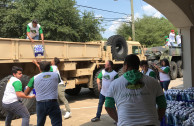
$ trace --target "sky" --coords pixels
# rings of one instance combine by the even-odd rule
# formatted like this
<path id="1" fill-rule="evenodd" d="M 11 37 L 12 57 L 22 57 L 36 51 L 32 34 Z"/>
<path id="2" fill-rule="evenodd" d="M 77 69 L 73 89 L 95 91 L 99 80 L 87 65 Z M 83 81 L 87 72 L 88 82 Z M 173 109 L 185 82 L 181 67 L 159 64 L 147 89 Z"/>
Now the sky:
<path id="1" fill-rule="evenodd" d="M 98 18 L 104 18 L 104 20 L 101 25 L 104 29 L 105 27 L 105 31 L 101 33 L 103 38 L 108 38 L 111 36 L 116 34 L 116 30 L 123 22 L 127 22 L 131 21 L 130 17 L 131 13 L 131 7 L 130 0 L 76 0 L 77 4 L 78 5 L 82 5 L 82 6 L 78 6 L 77 6 L 80 11 L 82 12 L 86 10 L 86 11 L 90 11 L 94 12 L 95 17 Z M 153 7 L 142 0 L 133 0 L 134 10 L 134 15 L 135 19 L 140 18 L 142 18 L 143 15 L 151 16 L 161 18 L 159 17 L 164 17 L 161 13 L 154 8 Z M 84 7 L 82 7 L 84 6 L 96 8 L 110 11 L 114 11 L 112 12 L 107 12 L 93 9 Z M 120 13 L 112 13 L 114 12 L 119 12 Z"/>

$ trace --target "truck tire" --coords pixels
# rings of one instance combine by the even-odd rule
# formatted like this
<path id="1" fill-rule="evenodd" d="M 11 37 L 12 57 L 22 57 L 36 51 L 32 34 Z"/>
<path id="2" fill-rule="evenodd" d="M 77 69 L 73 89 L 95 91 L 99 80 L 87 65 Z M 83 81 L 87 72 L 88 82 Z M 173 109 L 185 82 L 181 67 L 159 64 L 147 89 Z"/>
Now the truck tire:
<path id="1" fill-rule="evenodd" d="M 171 61 L 170 66 L 170 76 L 172 80 L 175 80 L 177 77 L 177 64 L 173 61 Z"/>
<path id="2" fill-rule="evenodd" d="M 110 37 L 109 37 L 106 44 L 109 46 L 111 46 L 111 50 L 112 56 L 114 60 L 120 61 L 124 60 L 124 59 L 128 54 L 128 47 L 126 41 L 122 36 L 118 35 L 114 35 Z"/>
<path id="3" fill-rule="evenodd" d="M 119 77 L 123 75 L 124 74 L 123 69 L 123 67 L 118 70 L 118 75 Z"/>
<path id="4" fill-rule="evenodd" d="M 6 85 L 8 81 L 11 77 L 11 75 L 10 75 L 6 77 L 1 80 L 0 81 L 0 118 L 4 118 L 6 115 L 4 109 L 2 107 L 2 100 L 6 86 Z"/>
<path id="5" fill-rule="evenodd" d="M 76 88 L 72 89 L 67 89 L 66 88 L 65 93 L 69 95 L 74 95 L 74 96 L 79 94 L 81 90 L 81 87 L 80 86 L 76 86 Z"/>
<path id="6" fill-rule="evenodd" d="M 36 100 L 35 98 L 33 99 L 22 99 L 22 103 L 26 106 L 30 114 L 34 114 L 36 110 Z M 2 100 L 4 93 L 6 85 L 8 81 L 11 77 L 13 75 L 10 75 L 4 78 L 0 81 L 0 101 L 2 101 Z M 28 76 L 24 75 L 23 75 L 21 79 L 23 88 L 24 91 L 24 89 L 27 85 L 30 79 Z M 4 118 L 6 116 L 5 112 L 2 107 L 2 102 L 0 102 L 0 117 Z M 12 117 L 15 119 L 16 118 L 20 118 L 17 116 Z"/>
<path id="7" fill-rule="evenodd" d="M 182 61 L 180 59 L 177 63 L 177 68 L 178 72 L 177 77 L 181 78 L 182 76 L 183 78 L 183 72 L 182 65 Z"/>
<path id="8" fill-rule="evenodd" d="M 101 69 L 97 70 L 94 74 L 93 83 L 93 92 L 96 97 L 100 97 L 99 96 L 100 93 L 98 89 L 97 78 L 100 73 L 103 69 Z"/>

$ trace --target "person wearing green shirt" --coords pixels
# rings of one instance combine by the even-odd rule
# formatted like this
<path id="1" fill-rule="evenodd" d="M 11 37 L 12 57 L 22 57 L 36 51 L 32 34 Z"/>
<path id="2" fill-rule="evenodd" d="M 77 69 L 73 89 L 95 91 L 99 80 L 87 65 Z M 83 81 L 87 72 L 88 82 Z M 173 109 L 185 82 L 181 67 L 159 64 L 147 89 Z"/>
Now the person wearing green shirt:
<path id="1" fill-rule="evenodd" d="M 117 72 L 113 70 L 113 62 L 111 61 L 106 61 L 105 65 L 105 69 L 102 70 L 98 76 L 96 82 L 97 80 L 98 87 L 99 93 L 100 91 L 99 98 L 98 108 L 97 110 L 96 117 L 92 118 L 91 121 L 91 122 L 95 122 L 100 120 L 100 118 L 102 110 L 103 105 L 105 101 L 105 98 L 107 94 L 107 92 L 111 83 L 114 79 L 118 78 L 118 74 Z M 102 86 L 101 84 L 102 81 Z"/>
<path id="2" fill-rule="evenodd" d="M 162 88 L 166 91 L 168 90 L 168 87 L 170 83 L 171 78 L 170 77 L 170 72 L 169 61 L 166 59 L 162 59 L 164 60 L 160 60 L 162 61 L 160 62 L 162 67 L 160 67 L 156 65 L 154 65 L 156 69 L 157 68 L 158 69 L 160 78 L 160 83 Z"/>
<path id="3" fill-rule="evenodd" d="M 41 27 L 39 23 L 38 25 L 38 21 L 34 19 L 34 20 L 27 25 L 27 39 L 30 39 L 31 42 L 34 43 L 34 40 L 39 40 L 39 35 L 41 35 L 42 44 L 44 44 L 44 37 L 42 27 Z"/>
<path id="4" fill-rule="evenodd" d="M 124 74 L 112 82 L 107 93 L 106 99 L 105 102 L 105 108 L 110 117 L 116 121 L 117 122 L 117 126 L 159 126 L 165 114 L 165 111 L 167 106 L 164 94 L 162 89 L 158 81 L 155 79 L 146 75 L 141 73 L 139 70 L 140 61 L 138 56 L 134 54 L 131 54 L 126 57 L 124 61 L 123 70 Z M 116 110 L 114 106 L 116 103 Z"/>
<path id="5" fill-rule="evenodd" d="M 22 118 L 22 126 L 29 126 L 29 123 L 30 115 L 27 108 L 21 102 L 21 98 L 29 98 L 27 99 L 35 98 L 35 95 L 30 95 L 32 96 L 27 95 L 23 92 L 21 79 L 22 77 L 22 73 L 23 69 L 19 67 L 15 66 L 13 66 L 12 69 L 12 75 L 13 75 L 9 80 L 6 85 L 6 86 L 3 97 L 2 102 L 2 106 L 6 113 L 7 113 L 5 121 L 5 126 L 11 126 L 12 118 L 16 115 Z"/>
<path id="6" fill-rule="evenodd" d="M 147 60 L 143 60 L 140 62 L 140 66 L 142 70 L 142 73 L 146 75 L 151 77 L 156 78 L 156 74 L 153 70 L 149 68 Z"/>

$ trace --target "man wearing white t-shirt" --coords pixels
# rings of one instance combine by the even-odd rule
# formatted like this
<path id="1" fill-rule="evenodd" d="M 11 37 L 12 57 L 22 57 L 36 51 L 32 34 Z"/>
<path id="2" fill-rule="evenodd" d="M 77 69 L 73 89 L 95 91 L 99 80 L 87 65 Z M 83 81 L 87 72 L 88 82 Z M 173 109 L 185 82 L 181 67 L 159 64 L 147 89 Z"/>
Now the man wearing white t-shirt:
<path id="1" fill-rule="evenodd" d="M 14 115 L 16 115 L 22 118 L 22 126 L 29 126 L 29 123 L 30 115 L 27 108 L 21 103 L 20 99 L 23 98 L 35 98 L 35 95 L 29 96 L 25 95 L 23 91 L 22 90 L 22 84 L 20 80 L 22 77 L 22 68 L 16 67 L 18 66 L 13 66 L 12 68 L 12 72 L 13 76 L 11 77 L 7 83 L 4 93 L 2 101 L 2 106 L 6 112 L 7 114 L 5 122 L 5 126 L 11 126 L 11 122 Z"/>
<path id="2" fill-rule="evenodd" d="M 101 114 L 103 105 L 105 101 L 105 97 L 107 96 L 107 92 L 111 83 L 114 79 L 118 78 L 118 76 L 117 72 L 116 72 L 112 69 L 113 67 L 113 62 L 111 61 L 107 61 L 105 64 L 105 70 L 104 68 L 100 74 L 99 74 L 97 79 L 98 89 L 100 91 L 99 98 L 98 108 L 97 110 L 96 117 L 92 118 L 91 121 L 94 122 L 99 121 L 100 119 Z M 100 82 L 102 81 L 102 87 L 100 83 Z"/>
<path id="3" fill-rule="evenodd" d="M 165 114 L 166 106 L 166 101 L 161 87 L 157 80 L 151 77 L 145 75 L 138 71 L 139 69 L 140 60 L 139 59 L 137 55 L 131 54 L 126 57 L 124 63 L 123 68 L 123 72 L 125 72 L 122 76 L 112 82 L 110 86 L 106 97 L 105 104 L 106 109 L 111 118 L 113 118 L 117 123 L 118 121 L 117 126 L 143 126 L 148 125 L 159 126 L 161 121 Z M 117 111 L 115 110 L 114 105 L 116 102 Z M 157 103 L 158 109 L 157 111 L 156 105 Z"/>
<path id="4" fill-rule="evenodd" d="M 180 48 L 181 46 L 181 37 L 178 33 L 178 31 L 176 37 L 177 44 Z"/>
<path id="5" fill-rule="evenodd" d="M 39 23 L 38 25 L 38 21 L 34 19 L 34 20 L 27 25 L 27 39 L 30 39 L 31 42 L 34 42 L 34 40 L 39 40 L 39 35 L 41 35 L 42 44 L 44 44 L 44 37 L 42 27 L 41 27 Z"/>
<path id="6" fill-rule="evenodd" d="M 169 41 L 171 45 L 171 46 L 175 46 L 175 35 L 174 30 L 171 30 L 171 31 L 169 35 Z"/>
<path id="7" fill-rule="evenodd" d="M 156 74 L 153 70 L 149 68 L 148 63 L 148 61 L 147 60 L 143 60 L 140 62 L 140 66 L 142 70 L 141 72 L 146 75 L 151 77 L 156 78 Z"/>
<path id="8" fill-rule="evenodd" d="M 59 98 L 63 103 L 65 105 L 66 111 L 64 117 L 65 119 L 69 119 L 67 118 L 71 117 L 71 113 L 69 104 L 65 96 L 65 86 L 63 80 L 61 78 L 60 73 L 57 66 L 60 62 L 60 61 L 56 56 L 51 62 L 51 67 L 50 71 L 53 72 L 57 73 L 59 76 L 61 81 L 58 86 L 58 94 Z"/>

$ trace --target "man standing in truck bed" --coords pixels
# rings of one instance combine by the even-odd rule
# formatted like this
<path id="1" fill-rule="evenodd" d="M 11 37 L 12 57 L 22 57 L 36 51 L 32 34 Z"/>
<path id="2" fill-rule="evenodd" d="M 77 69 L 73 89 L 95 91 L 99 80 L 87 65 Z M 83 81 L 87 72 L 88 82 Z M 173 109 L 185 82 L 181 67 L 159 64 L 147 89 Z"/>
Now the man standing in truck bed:
<path id="1" fill-rule="evenodd" d="M 118 76 L 117 71 L 116 73 L 113 69 L 113 62 L 111 61 L 107 61 L 105 65 L 105 70 L 104 68 L 100 74 L 99 74 L 97 79 L 98 89 L 100 91 L 99 100 L 98 107 L 96 115 L 96 117 L 92 118 L 91 121 L 94 122 L 99 121 L 100 119 L 101 114 L 103 105 L 105 101 L 105 98 L 107 94 L 107 92 L 111 83 L 114 79 L 118 78 Z M 100 83 L 100 82 L 102 81 L 102 87 Z"/>
<path id="2" fill-rule="evenodd" d="M 27 25 L 27 39 L 30 39 L 31 42 L 34 42 L 34 40 L 39 40 L 39 33 L 41 36 L 42 44 L 44 44 L 44 38 L 43 31 L 40 25 L 39 25 L 37 20 L 33 20 L 32 22 Z"/>

